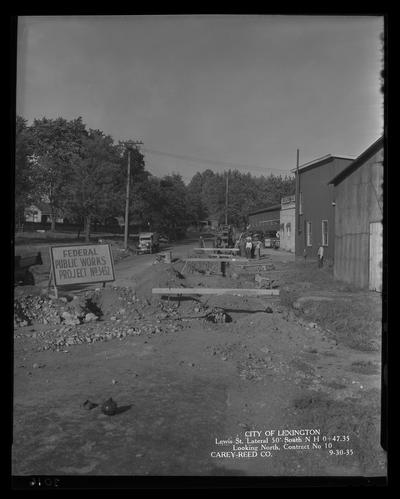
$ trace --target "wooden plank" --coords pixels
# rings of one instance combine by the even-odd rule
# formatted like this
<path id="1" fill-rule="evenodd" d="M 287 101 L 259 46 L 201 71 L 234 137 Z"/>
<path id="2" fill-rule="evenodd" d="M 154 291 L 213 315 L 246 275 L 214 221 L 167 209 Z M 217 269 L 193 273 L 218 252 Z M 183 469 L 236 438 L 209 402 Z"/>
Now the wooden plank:
<path id="1" fill-rule="evenodd" d="M 220 295 L 240 295 L 238 296 L 253 295 L 257 296 L 260 295 L 272 295 L 279 296 L 279 289 L 265 289 L 231 288 L 233 289 L 225 288 L 208 288 L 199 287 L 195 288 L 152 288 L 152 294 L 171 295 L 192 295 L 196 294 L 201 295 L 213 294 Z"/>
<path id="2" fill-rule="evenodd" d="M 217 260 L 219 261 L 222 259 L 226 259 L 229 261 L 237 261 L 239 257 L 235 255 L 227 254 L 209 254 L 205 255 L 193 255 L 188 257 L 188 258 L 192 258 L 194 261 L 198 261 L 202 258 L 206 258 L 211 260 L 213 261 Z"/>
<path id="3" fill-rule="evenodd" d="M 271 273 L 288 272 L 289 272 L 289 270 L 275 269 L 265 269 L 265 270 L 261 268 L 262 269 L 256 270 L 258 269 L 253 269 L 253 271 L 261 272 L 266 273 L 269 275 Z M 240 266 L 241 268 L 244 266 Z"/>
<path id="4" fill-rule="evenodd" d="M 234 262 L 243 262 L 248 261 L 248 260 L 241 258 L 231 258 L 218 257 L 214 258 L 187 258 L 182 260 L 185 262 Z"/>
<path id="5" fill-rule="evenodd" d="M 237 252 L 241 250 L 238 248 L 194 248 L 194 251 L 220 251 Z"/>

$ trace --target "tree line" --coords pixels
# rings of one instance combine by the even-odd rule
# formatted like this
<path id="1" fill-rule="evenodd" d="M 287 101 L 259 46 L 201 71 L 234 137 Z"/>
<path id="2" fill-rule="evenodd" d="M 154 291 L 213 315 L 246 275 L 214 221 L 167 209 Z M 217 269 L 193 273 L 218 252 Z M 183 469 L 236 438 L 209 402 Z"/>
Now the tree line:
<path id="1" fill-rule="evenodd" d="M 15 210 L 16 220 L 23 220 L 26 207 L 44 201 L 48 204 L 51 214 L 51 230 L 55 230 L 55 220 L 59 215 L 83 226 L 86 240 L 90 239 L 90 227 L 95 222 L 106 224 L 108 220 L 124 216 L 128 153 L 126 146 L 122 141 L 117 142 L 100 130 L 87 128 L 81 117 L 69 121 L 63 118 L 51 119 L 45 118 L 37 119 L 29 126 L 24 118 L 17 116 L 16 123 L 15 164 Z M 202 220 L 213 219 L 221 223 L 225 220 L 226 175 L 229 175 L 228 205 L 228 222 L 240 228 L 246 224 L 249 211 L 280 202 L 281 197 L 294 194 L 294 178 L 273 175 L 257 177 L 234 170 L 223 173 L 216 173 L 209 169 L 195 174 L 186 186 L 180 174 L 171 174 L 158 178 L 146 170 L 145 159 L 139 149 L 135 148 L 131 150 L 130 220 L 143 227 L 164 232 L 170 237 L 175 238 L 183 234 L 190 225 L 198 225 Z"/>

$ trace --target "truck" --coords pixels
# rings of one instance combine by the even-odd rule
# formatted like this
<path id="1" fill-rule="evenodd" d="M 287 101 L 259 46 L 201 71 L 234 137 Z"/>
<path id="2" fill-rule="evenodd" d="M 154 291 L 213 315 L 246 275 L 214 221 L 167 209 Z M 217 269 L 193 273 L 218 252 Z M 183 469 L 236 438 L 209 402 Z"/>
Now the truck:
<path id="1" fill-rule="evenodd" d="M 159 251 L 159 247 L 160 243 L 159 238 L 159 234 L 154 232 L 145 232 L 139 234 L 138 253 L 149 253 L 151 254 Z"/>

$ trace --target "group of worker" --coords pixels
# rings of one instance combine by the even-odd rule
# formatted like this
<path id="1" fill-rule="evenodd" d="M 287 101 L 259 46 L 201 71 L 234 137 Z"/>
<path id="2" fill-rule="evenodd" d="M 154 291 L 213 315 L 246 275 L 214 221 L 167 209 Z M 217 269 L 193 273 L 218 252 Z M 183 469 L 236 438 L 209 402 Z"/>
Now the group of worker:
<path id="1" fill-rule="evenodd" d="M 249 259 L 260 259 L 261 253 L 262 242 L 256 237 L 254 241 L 250 235 L 246 237 L 242 237 L 235 242 L 235 247 L 240 249 L 240 256 Z M 322 244 L 321 244 L 318 249 L 317 255 L 318 259 L 318 267 L 321 268 L 323 267 L 324 255 L 324 248 Z M 217 237 L 214 243 L 214 248 L 220 248 L 224 247 L 222 239 L 223 238 Z M 205 243 L 201 235 L 199 238 L 200 248 L 205 248 Z M 225 275 L 226 266 L 225 262 L 221 262 L 221 270 L 223 275 Z M 303 254 L 305 262 L 307 258 L 307 249 L 305 248 Z"/>
<path id="2" fill-rule="evenodd" d="M 240 256 L 245 257 L 249 259 L 253 259 L 254 258 L 259 259 L 261 255 L 262 242 L 258 239 L 253 240 L 250 235 L 245 238 L 241 238 L 237 243 L 237 245 L 240 249 Z"/>

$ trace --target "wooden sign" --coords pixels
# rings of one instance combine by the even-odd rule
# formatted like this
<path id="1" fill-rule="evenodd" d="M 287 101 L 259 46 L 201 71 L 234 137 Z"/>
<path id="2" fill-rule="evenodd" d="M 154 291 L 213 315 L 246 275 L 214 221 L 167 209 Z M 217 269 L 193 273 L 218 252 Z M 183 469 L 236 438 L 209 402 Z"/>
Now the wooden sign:
<path id="1" fill-rule="evenodd" d="M 54 285 L 57 286 L 80 284 L 113 281 L 115 280 L 114 265 L 111 250 L 109 244 L 88 244 L 84 245 L 60 246 L 50 246 L 51 267 Z"/>

